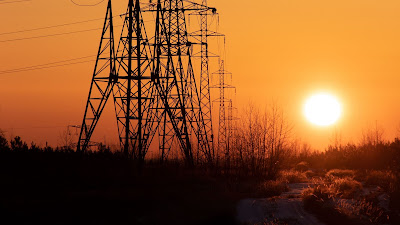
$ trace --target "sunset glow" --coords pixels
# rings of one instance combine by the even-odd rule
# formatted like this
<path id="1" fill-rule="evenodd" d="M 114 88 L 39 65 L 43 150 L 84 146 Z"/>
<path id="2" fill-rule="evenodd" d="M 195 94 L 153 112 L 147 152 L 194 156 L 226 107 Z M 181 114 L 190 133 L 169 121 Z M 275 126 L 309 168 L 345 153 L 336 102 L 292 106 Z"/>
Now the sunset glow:
<path id="1" fill-rule="evenodd" d="M 328 94 L 317 94 L 310 97 L 306 102 L 304 109 L 304 113 L 308 121 L 316 125 L 321 126 L 328 126 L 334 124 L 338 120 L 341 115 L 341 106 L 336 98 Z"/>

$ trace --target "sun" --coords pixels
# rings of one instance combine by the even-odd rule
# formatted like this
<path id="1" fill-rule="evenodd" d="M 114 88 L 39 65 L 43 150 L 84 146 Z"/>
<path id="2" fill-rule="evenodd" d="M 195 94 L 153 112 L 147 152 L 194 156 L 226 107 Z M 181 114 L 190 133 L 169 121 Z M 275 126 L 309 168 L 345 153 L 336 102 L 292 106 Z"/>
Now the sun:
<path id="1" fill-rule="evenodd" d="M 308 98 L 304 106 L 304 113 L 308 121 L 316 125 L 321 126 L 328 126 L 334 124 L 340 117 L 342 112 L 340 103 L 334 96 L 327 94 L 323 93 L 319 93 L 312 96 Z"/>

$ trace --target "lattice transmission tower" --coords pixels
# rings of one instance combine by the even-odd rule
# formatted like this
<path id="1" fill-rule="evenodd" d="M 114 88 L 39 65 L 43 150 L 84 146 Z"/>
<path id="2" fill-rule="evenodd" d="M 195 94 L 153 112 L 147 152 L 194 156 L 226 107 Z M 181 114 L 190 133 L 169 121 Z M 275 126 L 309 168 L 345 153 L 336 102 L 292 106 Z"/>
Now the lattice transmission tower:
<path id="1" fill-rule="evenodd" d="M 225 91 L 228 89 L 235 89 L 235 87 L 230 84 L 226 83 L 226 77 L 227 75 L 231 76 L 232 74 L 225 70 L 224 60 L 220 61 L 220 69 L 212 74 L 218 75 L 218 84 L 212 86 L 212 88 L 215 88 L 219 90 L 219 98 L 214 101 L 219 103 L 219 111 L 218 118 L 219 116 L 218 125 L 218 150 L 223 152 L 225 161 L 229 167 L 230 159 L 230 148 L 229 143 L 231 136 L 231 129 L 232 131 L 231 123 L 233 119 L 232 114 L 233 107 L 232 104 L 232 99 L 227 98 Z M 225 111 L 228 109 L 228 112 Z"/>
<path id="2" fill-rule="evenodd" d="M 212 150 L 209 143 L 201 106 L 201 101 L 197 87 L 191 59 L 193 44 L 188 38 L 185 12 L 191 10 L 210 10 L 206 6 L 190 2 L 186 4 L 181 0 L 167 0 L 162 2 L 158 0 L 156 4 L 152 4 L 142 9 L 139 0 L 129 0 L 128 7 L 117 50 L 115 50 L 111 3 L 109 0 L 107 11 L 94 73 L 81 129 L 78 146 L 78 150 L 86 150 L 91 137 L 109 96 L 113 93 L 114 104 L 116 115 L 120 142 L 126 154 L 143 161 L 155 134 L 158 133 L 160 154 L 163 160 L 173 146 L 173 140 L 177 140 L 187 163 L 193 166 L 193 148 L 192 143 L 197 142 L 199 149 L 207 160 L 212 161 Z M 154 38 L 148 38 L 142 14 L 144 12 L 150 12 L 155 13 Z"/>
<path id="3" fill-rule="evenodd" d="M 215 155 L 214 150 L 214 137 L 213 133 L 212 112 L 212 108 L 210 92 L 210 77 L 209 66 L 210 54 L 208 41 L 209 37 L 219 37 L 224 35 L 219 33 L 215 31 L 210 30 L 209 16 L 218 16 L 215 8 L 211 8 L 207 7 L 207 0 L 202 0 L 202 5 L 207 8 L 204 10 L 199 10 L 197 13 L 200 19 L 200 29 L 190 34 L 190 36 L 197 38 L 199 41 L 201 46 L 200 55 L 201 62 L 200 77 L 200 99 L 206 133 L 208 134 L 208 138 L 209 144 L 212 149 L 213 156 Z M 212 55 L 212 57 L 217 57 L 216 55 Z"/>

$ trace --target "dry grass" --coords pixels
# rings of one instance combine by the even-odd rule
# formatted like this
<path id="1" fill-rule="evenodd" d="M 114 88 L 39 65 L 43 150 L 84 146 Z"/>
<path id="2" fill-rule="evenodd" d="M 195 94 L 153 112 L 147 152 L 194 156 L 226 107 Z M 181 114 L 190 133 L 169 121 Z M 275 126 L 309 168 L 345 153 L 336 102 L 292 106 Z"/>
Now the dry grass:
<path id="1" fill-rule="evenodd" d="M 309 166 L 307 162 L 301 161 L 303 162 L 298 163 L 295 167 L 296 172 L 297 171 L 304 172 L 308 170 L 309 168 Z"/>
<path id="2" fill-rule="evenodd" d="M 373 224 L 384 224 L 389 222 L 389 217 L 383 209 L 376 205 L 363 199 L 361 200 L 346 200 L 340 199 L 335 201 L 336 209 L 338 212 L 354 220 L 369 222 Z"/>
<path id="3" fill-rule="evenodd" d="M 280 173 L 279 179 L 287 183 L 303 183 L 308 181 L 306 174 L 302 172 L 291 170 L 285 170 Z"/>
<path id="4" fill-rule="evenodd" d="M 374 170 L 368 172 L 365 179 L 365 184 L 368 185 L 375 185 L 380 187 L 386 190 L 392 189 L 392 188 L 396 182 L 396 177 L 392 172 L 388 171 L 380 171 Z"/>
<path id="5" fill-rule="evenodd" d="M 354 178 L 355 174 L 355 171 L 351 170 L 334 169 L 333 169 L 329 171 L 328 171 L 326 175 L 327 178 L 342 178 L 349 177 Z"/>
<path id="6" fill-rule="evenodd" d="M 290 225 L 299 224 L 298 219 L 296 218 L 291 217 L 289 218 L 283 218 L 285 219 L 279 218 L 269 218 L 265 220 L 267 221 L 256 223 L 245 223 L 241 225 Z"/>
<path id="7" fill-rule="evenodd" d="M 330 199 L 332 199 L 335 195 L 330 186 L 325 184 L 320 184 L 310 188 L 308 188 L 303 191 L 302 194 L 303 201 L 307 202 L 308 201 L 318 201 L 325 202 Z"/>
<path id="8" fill-rule="evenodd" d="M 319 175 L 313 171 L 309 170 L 308 169 L 305 173 L 304 171 L 304 176 L 305 174 L 307 178 L 311 178 L 316 177 Z"/>
<path id="9" fill-rule="evenodd" d="M 356 198 L 360 196 L 362 192 L 363 187 L 361 183 L 352 179 L 352 178 L 347 177 L 345 178 L 339 178 L 334 180 L 332 184 L 332 188 L 334 189 L 335 193 L 336 196 L 341 198 L 350 199 Z"/>
<path id="10" fill-rule="evenodd" d="M 268 197 L 279 196 L 284 192 L 290 191 L 288 186 L 287 183 L 283 182 L 280 180 L 275 180 L 277 181 L 271 180 L 269 180 L 264 182 L 259 185 L 257 191 L 257 195 L 263 197 Z"/>
<path id="11" fill-rule="evenodd" d="M 352 179 L 354 172 L 350 170 L 346 171 L 340 170 L 335 170 L 328 173 L 324 183 L 320 184 L 316 184 L 313 188 L 306 189 L 302 194 L 302 198 L 306 209 L 311 212 L 316 214 L 318 218 L 328 224 L 384 224 L 389 222 L 389 217 L 386 211 L 377 204 L 377 202 L 371 201 L 362 195 L 363 186 L 360 182 Z M 380 174 L 379 173 L 378 173 L 370 177 L 374 177 Z"/>

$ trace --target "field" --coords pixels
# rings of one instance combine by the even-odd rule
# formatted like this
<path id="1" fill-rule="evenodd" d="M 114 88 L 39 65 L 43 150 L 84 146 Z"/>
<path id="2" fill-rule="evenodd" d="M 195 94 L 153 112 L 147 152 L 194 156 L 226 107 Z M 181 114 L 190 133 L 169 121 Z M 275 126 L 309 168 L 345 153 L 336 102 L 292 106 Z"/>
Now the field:
<path id="1" fill-rule="evenodd" d="M 290 153 L 281 154 L 278 166 L 272 167 L 267 163 L 250 158 L 243 158 L 243 164 L 233 157 L 229 168 L 225 162 L 213 167 L 203 163 L 190 168 L 181 160 L 169 160 L 162 163 L 157 160 L 147 160 L 141 167 L 135 160 L 117 152 L 112 152 L 102 146 L 96 152 L 78 153 L 69 149 L 29 146 L 17 137 L 9 143 L 3 137 L 0 152 L 0 209 L 2 221 L 6 224 L 217 224 L 369 224 L 400 224 L 400 204 L 399 179 L 397 163 L 399 140 L 378 146 L 347 146 L 336 149 L 332 148 L 320 153 L 303 152 L 299 154 Z"/>

